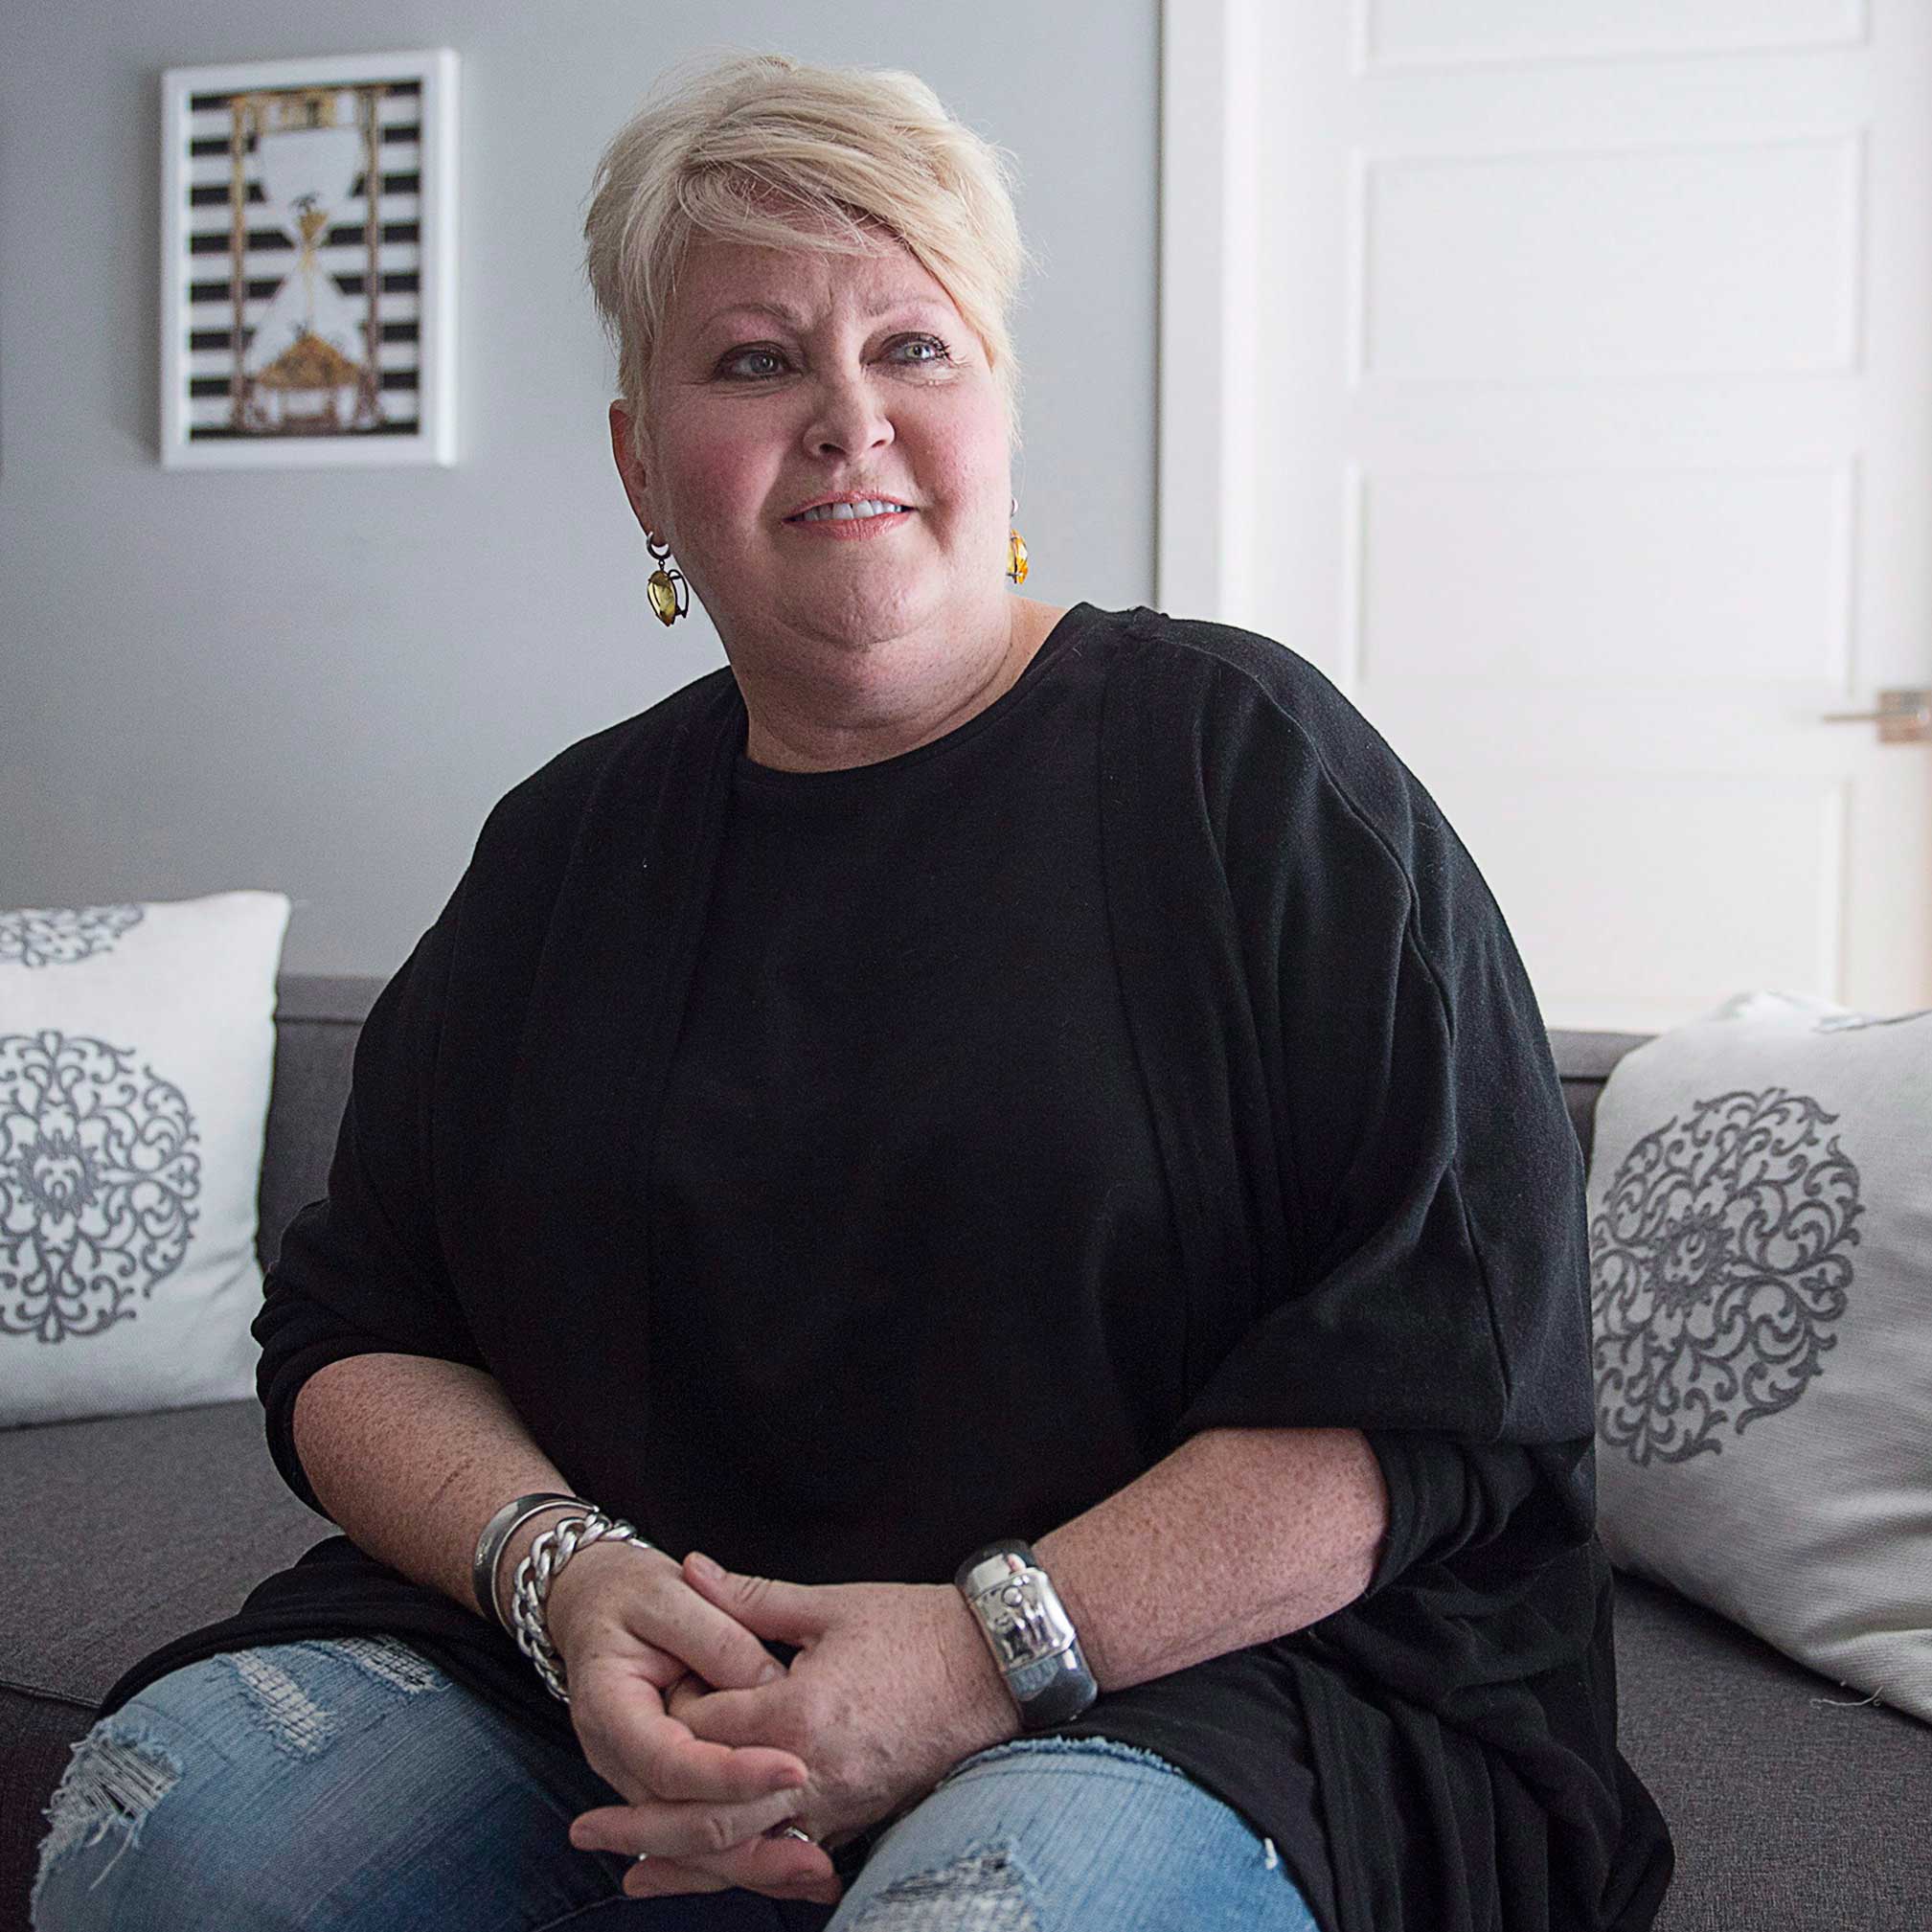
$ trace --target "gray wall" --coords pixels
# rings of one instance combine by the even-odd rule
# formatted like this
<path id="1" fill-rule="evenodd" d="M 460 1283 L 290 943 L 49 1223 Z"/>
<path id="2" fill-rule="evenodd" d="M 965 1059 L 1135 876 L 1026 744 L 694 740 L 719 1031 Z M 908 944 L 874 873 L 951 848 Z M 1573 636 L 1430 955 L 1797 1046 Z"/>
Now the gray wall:
<path id="1" fill-rule="evenodd" d="M 578 229 L 596 154 L 665 64 L 694 51 L 743 48 L 919 72 L 960 116 L 1018 156 L 1022 231 L 1043 261 L 1017 318 L 1028 401 L 1015 483 L 1034 568 L 1026 591 L 1052 602 L 1152 601 L 1158 0 L 994 0 L 964 10 L 860 0 L 803 9 L 753 0 L 723 7 L 338 0 L 318 30 L 262 0 L 152 0 L 141 9 L 8 0 L 0 23 L 0 907 L 178 898 L 244 886 L 281 888 L 297 901 L 284 960 L 289 970 L 390 972 L 443 903 L 491 802 L 550 755 L 724 661 L 701 611 L 667 631 L 643 605 L 648 561 L 610 463 L 604 422 L 611 366 L 580 277 Z M 441 45 L 463 62 L 459 466 L 357 471 L 164 471 L 157 463 L 159 74 L 165 67 Z"/>

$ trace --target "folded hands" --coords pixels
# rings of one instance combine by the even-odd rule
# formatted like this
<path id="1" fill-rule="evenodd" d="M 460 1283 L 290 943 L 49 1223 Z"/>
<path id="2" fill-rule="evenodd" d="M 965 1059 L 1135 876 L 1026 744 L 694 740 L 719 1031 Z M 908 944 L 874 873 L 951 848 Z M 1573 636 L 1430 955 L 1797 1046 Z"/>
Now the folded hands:
<path id="1" fill-rule="evenodd" d="M 625 1893 L 638 1897 L 739 1888 L 832 1904 L 842 1891 L 828 1852 L 863 1830 L 912 1807 L 964 1758 L 1018 1734 L 1018 1718 L 967 1607 L 951 1585 L 865 1583 L 808 1585 L 726 1573 L 693 1551 L 681 1567 L 606 1563 L 574 1602 L 567 1635 L 552 1625 L 568 1668 L 574 1721 L 590 1764 L 628 1802 L 585 1812 L 570 1829 L 577 1847 L 645 1856 L 625 1878 Z M 788 1671 L 774 1665 L 760 1638 L 799 1647 Z M 814 1841 L 765 1834 L 791 1824 Z"/>

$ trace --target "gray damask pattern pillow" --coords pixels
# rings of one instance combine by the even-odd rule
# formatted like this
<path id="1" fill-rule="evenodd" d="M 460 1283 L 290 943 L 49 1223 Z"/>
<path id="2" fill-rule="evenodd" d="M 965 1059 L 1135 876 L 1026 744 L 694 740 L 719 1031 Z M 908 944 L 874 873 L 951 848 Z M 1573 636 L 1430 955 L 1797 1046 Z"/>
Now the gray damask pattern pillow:
<path id="1" fill-rule="evenodd" d="M 138 903 L 69 909 L 0 911 L 0 964 L 14 963 L 31 967 L 71 963 L 110 949 L 123 932 L 139 922 L 145 910 Z"/>
<path id="2" fill-rule="evenodd" d="M 201 1185 L 195 1121 L 183 1091 L 107 1042 L 47 1028 L 35 1034 L 0 1034 L 0 1143 L 8 1156 L 0 1173 L 0 1335 L 33 1335 L 50 1344 L 99 1334 L 115 1322 L 134 1319 L 161 1283 L 177 1270 L 188 1253 Z"/>
<path id="3" fill-rule="evenodd" d="M 275 982 L 290 902 L 279 893 L 235 892 L 183 902 L 0 913 L 0 1425 L 232 1400 L 252 1394 L 255 1351 L 249 1330 L 262 1288 L 255 1252 L 257 1193 L 274 1050 Z"/>
<path id="4" fill-rule="evenodd" d="M 1824 1674 L 1932 1721 L 1932 1012 L 1871 1017 L 1799 995 L 1747 994 L 1630 1054 L 1614 1071 L 1599 1102 L 1588 1183 L 1602 1538 L 1617 1565 L 1668 1583 L 1742 1624 Z"/>

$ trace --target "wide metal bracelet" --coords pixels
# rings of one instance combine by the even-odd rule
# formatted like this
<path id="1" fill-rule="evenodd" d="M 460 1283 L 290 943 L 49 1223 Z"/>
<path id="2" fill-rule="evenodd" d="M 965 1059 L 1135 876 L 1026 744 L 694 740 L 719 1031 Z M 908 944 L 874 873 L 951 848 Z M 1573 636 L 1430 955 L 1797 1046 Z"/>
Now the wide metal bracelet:
<path id="1" fill-rule="evenodd" d="M 498 1606 L 497 1588 L 502 1555 L 518 1529 L 533 1516 L 550 1508 L 563 1507 L 586 1512 L 595 1507 L 574 1495 L 541 1491 L 513 1498 L 494 1512 L 479 1537 L 472 1560 L 472 1587 L 480 1611 L 490 1624 L 508 1632 L 510 1627 Z"/>
<path id="2" fill-rule="evenodd" d="M 1099 1690 L 1082 1653 L 1073 1625 L 1048 1575 L 1034 1562 L 1030 1546 L 1018 1541 L 989 1546 L 965 1560 L 954 1580 L 971 1609 L 1027 1730 L 1036 1730 L 1071 1720 L 1094 1702 Z"/>

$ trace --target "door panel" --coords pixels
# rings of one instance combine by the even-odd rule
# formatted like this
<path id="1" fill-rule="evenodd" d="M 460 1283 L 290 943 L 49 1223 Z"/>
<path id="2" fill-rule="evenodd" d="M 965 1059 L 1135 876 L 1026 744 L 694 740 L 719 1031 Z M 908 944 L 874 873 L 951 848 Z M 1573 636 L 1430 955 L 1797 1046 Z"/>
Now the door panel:
<path id="1" fill-rule="evenodd" d="M 1160 602 L 1280 637 L 1333 675 L 1441 800 L 1498 894 L 1552 1025 L 1660 1028 L 1750 987 L 1818 992 L 1874 1011 L 1932 1004 L 1932 745 L 1881 745 L 1873 726 L 1825 723 L 1825 713 L 1872 710 L 1882 686 L 1932 685 L 1932 10 L 1914 0 L 1231 0 L 1169 11 L 1166 34 Z"/>

